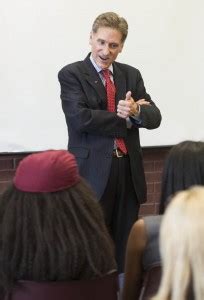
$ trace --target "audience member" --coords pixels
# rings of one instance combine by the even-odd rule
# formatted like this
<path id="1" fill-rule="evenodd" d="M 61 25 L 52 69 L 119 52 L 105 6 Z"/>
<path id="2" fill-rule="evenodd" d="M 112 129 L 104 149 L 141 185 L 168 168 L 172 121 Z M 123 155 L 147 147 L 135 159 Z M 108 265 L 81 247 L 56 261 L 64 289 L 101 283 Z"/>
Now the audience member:
<path id="1" fill-rule="evenodd" d="M 42 281 L 63 281 L 98 278 L 112 272 L 116 269 L 113 246 L 105 225 L 101 208 L 88 184 L 79 175 L 77 166 L 74 156 L 65 150 L 51 150 L 30 155 L 23 159 L 18 166 L 12 185 L 1 195 L 0 203 L 0 295 L 3 296 L 10 292 L 19 280 Z"/>
<path id="2" fill-rule="evenodd" d="M 204 187 L 196 186 L 186 191 L 180 192 L 173 198 L 166 211 L 162 220 L 160 235 L 160 247 L 163 269 L 161 282 L 158 293 L 151 299 L 158 300 L 183 300 L 187 299 L 192 300 L 204 300 L 204 278 L 203 274 L 204 266 L 204 245 L 203 241 L 204 231 Z"/>
<path id="3" fill-rule="evenodd" d="M 125 277 L 125 281 L 123 295 L 123 299 L 126 300 L 138 299 L 144 292 L 144 283 L 149 270 L 153 267 L 160 264 L 161 260 L 160 257 L 158 240 L 161 220 L 163 216 L 159 215 L 157 216 L 151 216 L 145 217 L 137 221 L 133 226 L 129 236 L 126 252 Z M 160 203 L 160 212 L 163 213 L 169 198 L 177 192 L 188 188 L 194 185 L 204 185 L 204 142 L 188 141 L 184 141 L 172 147 L 166 159 L 163 172 L 162 181 L 162 189 Z M 155 286 L 156 291 L 157 286 Z"/>

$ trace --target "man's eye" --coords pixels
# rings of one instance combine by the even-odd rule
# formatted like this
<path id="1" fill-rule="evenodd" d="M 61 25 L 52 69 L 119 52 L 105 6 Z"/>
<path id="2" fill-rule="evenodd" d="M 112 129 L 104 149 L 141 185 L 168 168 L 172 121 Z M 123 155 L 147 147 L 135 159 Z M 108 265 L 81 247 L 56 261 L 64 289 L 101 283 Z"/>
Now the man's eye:
<path id="1" fill-rule="evenodd" d="M 112 49 L 116 49 L 118 46 L 118 44 L 112 44 L 110 45 Z"/>

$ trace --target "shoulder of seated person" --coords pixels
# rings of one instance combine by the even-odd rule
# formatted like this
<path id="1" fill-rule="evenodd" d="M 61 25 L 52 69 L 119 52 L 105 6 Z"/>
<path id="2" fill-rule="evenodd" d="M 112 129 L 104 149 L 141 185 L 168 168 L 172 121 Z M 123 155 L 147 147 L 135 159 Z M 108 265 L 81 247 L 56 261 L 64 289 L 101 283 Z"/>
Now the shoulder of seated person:
<path id="1" fill-rule="evenodd" d="M 144 221 L 143 219 L 140 219 L 136 221 L 133 226 L 131 232 L 132 239 L 135 240 L 135 245 L 139 246 L 141 249 L 145 248 L 147 240 L 146 230 L 145 226 Z"/>

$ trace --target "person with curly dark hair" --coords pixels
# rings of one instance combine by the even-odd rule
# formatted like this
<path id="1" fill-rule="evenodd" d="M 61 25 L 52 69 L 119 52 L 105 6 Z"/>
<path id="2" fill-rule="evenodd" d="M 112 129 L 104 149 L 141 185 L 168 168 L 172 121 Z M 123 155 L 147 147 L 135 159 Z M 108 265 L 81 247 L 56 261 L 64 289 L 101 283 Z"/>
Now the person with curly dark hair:
<path id="1" fill-rule="evenodd" d="M 98 278 L 112 272 L 116 269 L 113 245 L 106 228 L 102 211 L 91 189 L 84 179 L 80 177 L 74 156 L 66 150 L 51 150 L 30 155 L 23 159 L 18 166 L 13 182 L 2 195 L 0 199 L 0 298 L 11 292 L 17 282 L 21 280 L 38 281 L 66 281 Z"/>

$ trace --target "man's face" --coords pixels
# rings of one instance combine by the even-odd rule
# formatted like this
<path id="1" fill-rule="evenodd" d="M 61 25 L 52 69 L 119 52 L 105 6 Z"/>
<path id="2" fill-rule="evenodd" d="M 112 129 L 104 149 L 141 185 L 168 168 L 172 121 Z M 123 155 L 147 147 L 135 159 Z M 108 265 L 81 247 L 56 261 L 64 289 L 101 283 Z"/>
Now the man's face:
<path id="1" fill-rule="evenodd" d="M 121 40 L 122 38 L 122 34 L 117 30 L 107 27 L 100 27 L 96 33 L 92 32 L 91 33 L 89 42 L 91 46 L 91 50 L 93 58 L 96 64 L 103 69 L 107 68 L 111 65 L 113 61 L 115 61 L 118 55 L 122 50 L 123 46 L 123 44 Z"/>

